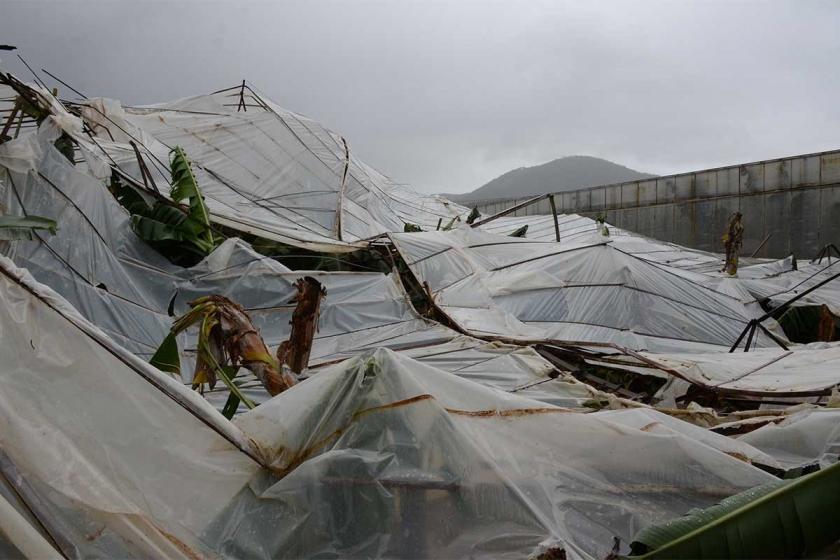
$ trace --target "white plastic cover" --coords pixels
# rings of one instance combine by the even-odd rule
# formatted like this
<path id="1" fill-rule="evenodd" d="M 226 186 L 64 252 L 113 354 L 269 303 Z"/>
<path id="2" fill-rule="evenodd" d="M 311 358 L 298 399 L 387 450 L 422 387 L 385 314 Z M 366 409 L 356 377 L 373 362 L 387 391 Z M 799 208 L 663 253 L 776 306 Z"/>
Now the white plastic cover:
<path id="1" fill-rule="evenodd" d="M 700 445 L 706 445 L 735 457 L 765 466 L 780 469 L 784 468 L 774 456 L 757 449 L 743 440 L 732 439 L 650 408 L 632 408 L 634 409 L 613 410 L 594 413 L 597 417 L 629 427 L 633 427 L 642 431 L 652 433 L 669 434 L 675 432 L 690 438 Z"/>
<path id="2" fill-rule="evenodd" d="M 821 305 L 825 304 L 834 315 L 840 317 L 840 278 L 829 280 L 833 276 L 840 274 L 840 258 L 825 259 L 821 262 L 797 261 L 798 265 L 796 270 L 787 270 L 766 274 L 756 278 L 746 277 L 738 281 L 757 299 L 768 298 L 772 307 L 776 307 L 822 282 L 828 280 L 828 282 L 793 303 L 798 306 Z"/>
<path id="3" fill-rule="evenodd" d="M 643 353 L 647 358 L 672 370 L 693 383 L 711 388 L 748 393 L 768 395 L 778 394 L 787 396 L 828 395 L 833 387 L 840 385 L 840 343 L 813 343 L 805 345 L 795 345 L 789 350 L 778 348 L 753 349 L 747 352 L 649 354 Z"/>
<path id="4" fill-rule="evenodd" d="M 305 274 L 317 278 L 327 289 L 309 365 L 313 366 L 336 361 L 369 349 L 382 346 L 409 351 L 419 359 L 433 361 L 443 368 L 507 390 L 521 391 L 556 404 L 579 406 L 591 397 L 591 389 L 582 384 L 545 378 L 554 369 L 531 349 L 489 344 L 465 337 L 451 345 L 439 344 L 459 336 L 457 332 L 418 317 L 394 274 L 293 272 L 254 251 L 238 239 L 228 239 L 205 260 L 188 270 L 170 264 L 133 235 L 126 213 L 97 180 L 74 168 L 47 142 L 52 136 L 26 138 L 0 147 L 0 164 L 6 166 L 2 191 L 5 207 L 14 212 L 54 217 L 60 226 L 56 236 L 40 236 L 34 241 L 16 241 L 8 250 L 19 264 L 68 298 L 84 315 L 141 358 L 149 359 L 172 324 L 166 309 L 172 300 L 175 314 L 185 311 L 187 301 L 206 294 L 223 294 L 244 305 L 271 348 L 288 338 L 295 281 Z M 248 373 L 239 376 L 245 394 L 257 404 L 269 398 L 259 382 Z M 180 337 L 185 375 L 191 371 L 194 343 L 192 335 Z M 205 396 L 220 409 L 226 401 L 227 388 L 222 383 Z"/>
<path id="5" fill-rule="evenodd" d="M 297 513 L 294 538 L 275 529 L 276 539 L 287 539 L 286 556 L 311 557 L 325 554 L 400 557 L 524 557 L 550 546 L 564 547 L 568 558 L 605 558 L 617 536 L 625 546 L 640 527 L 704 503 L 711 503 L 739 487 L 753 485 L 774 478 L 746 463 L 677 433 L 655 434 L 484 387 L 383 349 L 322 371 L 305 382 L 237 418 L 235 422 L 269 453 L 266 458 L 279 473 L 289 473 L 260 497 L 289 500 L 289 515 Z M 336 537 L 352 547 L 335 548 Z M 321 535 L 308 543 L 301 535 Z M 230 550 L 234 556 L 248 555 L 241 550 Z"/>
<path id="6" fill-rule="evenodd" d="M 836 409 L 813 408 L 798 412 L 785 418 L 781 422 L 768 424 L 739 437 L 739 441 L 749 444 L 774 457 L 789 469 L 817 463 L 823 468 L 837 462 L 840 457 L 840 410 Z"/>
<path id="7" fill-rule="evenodd" d="M 105 99 L 91 99 L 81 106 L 83 115 L 96 134 L 95 142 L 82 135 L 76 138 L 89 145 L 91 154 L 103 154 L 142 183 L 136 156 L 128 144 L 132 140 L 140 149 L 158 185 L 168 185 L 168 152 L 171 147 L 181 146 L 191 161 L 214 222 L 292 245 L 322 251 L 352 250 L 360 241 L 389 231 L 403 231 L 406 222 L 433 230 L 440 221 L 444 224 L 469 210 L 436 195 L 421 195 L 405 185 L 397 184 L 357 158 L 345 139 L 317 122 L 284 109 L 256 93 L 249 85 L 146 107 L 122 108 L 118 102 Z"/>
<path id="8" fill-rule="evenodd" d="M 565 548 L 568 558 L 603 558 L 616 536 L 625 544 L 641 526 L 667 519 L 772 479 L 771 475 L 678 433 L 654 434 L 492 389 L 383 349 L 323 369 L 314 376 L 238 418 L 235 428 L 189 391 L 125 352 L 77 314 L 58 296 L 0 258 L 0 365 L 2 430 L 0 468 L 68 557 L 177 557 L 218 556 L 255 558 L 332 556 L 349 557 L 522 557 L 552 546 Z"/>
<path id="9" fill-rule="evenodd" d="M 326 272 L 292 272 L 274 260 L 259 254 L 239 239 L 228 239 L 200 264 L 188 269 L 174 266 L 136 237 L 131 229 L 129 217 L 102 182 L 73 167 L 48 141 L 55 136 L 47 130 L 0 145 L 0 203 L 9 213 L 38 215 L 55 219 L 60 228 L 54 236 L 39 233 L 33 241 L 15 241 L 5 250 L 19 266 L 26 267 L 35 277 L 67 298 L 82 314 L 139 357 L 150 358 L 168 332 L 173 319 L 167 312 L 172 301 L 174 314 L 184 313 L 190 300 L 203 295 L 222 294 L 244 305 L 269 345 L 275 346 L 288 338 L 296 280 L 305 275 L 315 276 L 327 289 L 311 359 L 313 364 L 337 360 L 369 347 L 384 346 L 400 348 L 434 344 L 455 338 L 459 333 L 418 317 L 394 274 Z M 181 350 L 193 348 L 191 336 L 181 336 Z"/>
<path id="10" fill-rule="evenodd" d="M 196 394 L 124 351 L 74 311 L 63 299 L 0 256 L 0 380 L 5 388 L 0 395 L 0 469 L 68 557 L 190 557 L 194 550 L 207 550 L 196 538 L 217 512 L 245 487 L 260 465 L 241 450 L 257 456 L 247 438 Z"/>
<path id="11" fill-rule="evenodd" d="M 605 223 L 608 230 L 610 239 L 625 251 L 645 260 L 683 270 L 701 273 L 718 273 L 723 265 L 723 255 L 708 252 L 654 239 Z M 501 235 L 508 235 L 527 224 L 528 228 L 524 237 L 531 240 L 546 241 L 556 241 L 553 215 L 526 215 L 524 216 L 505 216 L 497 218 L 478 227 L 483 230 Z M 596 234 L 600 235 L 598 222 L 590 217 L 574 214 L 558 214 L 557 220 L 561 243 L 572 243 L 591 240 Z M 740 262 L 747 264 L 766 262 L 768 259 L 757 259 L 743 258 Z"/>
<path id="12" fill-rule="evenodd" d="M 627 253 L 611 242 L 569 244 L 504 237 L 464 227 L 453 231 L 391 234 L 391 238 L 419 282 L 428 284 L 438 307 L 465 330 L 476 336 L 524 340 L 553 340 L 615 343 L 628 348 L 656 351 L 701 350 L 731 346 L 751 319 L 759 315 L 760 310 L 745 306 L 739 299 L 714 291 L 695 281 Z M 760 336 L 758 346 L 773 344 L 768 338 Z"/>

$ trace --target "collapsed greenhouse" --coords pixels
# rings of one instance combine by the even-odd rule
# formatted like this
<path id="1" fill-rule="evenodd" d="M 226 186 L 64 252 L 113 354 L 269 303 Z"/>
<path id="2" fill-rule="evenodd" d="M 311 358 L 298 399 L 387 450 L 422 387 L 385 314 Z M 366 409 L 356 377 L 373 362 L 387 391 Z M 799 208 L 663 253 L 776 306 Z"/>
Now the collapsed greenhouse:
<path id="1" fill-rule="evenodd" d="M 599 558 L 636 557 L 783 557 L 823 553 L 840 539 L 840 392 L 840 260 L 828 250 L 815 259 L 742 259 L 736 275 L 721 273 L 724 257 L 641 236 L 579 215 L 479 216 L 470 208 L 397 184 L 356 157 L 348 141 L 315 121 L 281 108 L 247 84 L 173 102 L 133 108 L 105 98 L 64 99 L 44 87 L 0 73 L 0 373 L 4 389 L 0 394 L 0 553 L 5 557 L 229 557 L 233 558 L 388 557 Z"/>

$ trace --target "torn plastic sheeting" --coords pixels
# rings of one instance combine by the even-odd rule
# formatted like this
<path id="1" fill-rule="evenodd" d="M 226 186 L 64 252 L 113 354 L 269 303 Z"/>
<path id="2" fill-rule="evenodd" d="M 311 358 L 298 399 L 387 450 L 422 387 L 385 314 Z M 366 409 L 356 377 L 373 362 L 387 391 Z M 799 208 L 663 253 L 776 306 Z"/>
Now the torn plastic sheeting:
<path id="1" fill-rule="evenodd" d="M 37 511 L 70 547 L 65 553 L 84 556 L 178 556 L 188 551 L 238 557 L 314 556 L 322 553 L 377 556 L 461 556 L 471 552 L 521 556 L 562 541 L 570 558 L 602 557 L 617 533 L 626 542 L 638 526 L 666 519 L 768 480 L 768 475 L 717 451 L 618 427 L 584 415 L 484 387 L 384 350 L 332 366 L 243 416 L 238 424 L 281 478 L 265 470 L 139 376 L 114 354 L 121 350 L 106 339 L 96 342 L 74 322 L 67 320 L 12 280 L 0 286 L 0 326 L 20 341 L 1 346 L 0 375 L 6 375 L 0 409 L 6 418 L 2 447 L 32 496 L 47 506 Z M 619 469 L 606 457 L 616 453 L 623 457 Z M 38 445 L 31 445 L 32 426 L 38 427 Z M 675 473 L 690 464 L 694 477 Z M 318 515 L 311 515 L 311 504 L 319 504 Z"/>
<path id="2" fill-rule="evenodd" d="M 557 406 L 582 409 L 600 392 L 595 389 L 568 376 L 556 377 L 556 369 L 532 348 L 519 346 L 485 342 L 471 337 L 462 336 L 451 341 L 435 344 L 424 343 L 420 346 L 402 348 L 393 344 L 388 346 L 402 355 L 482 385 Z M 270 398 L 258 380 L 250 373 L 236 378 L 242 392 L 255 403 L 261 404 Z M 229 393 L 226 386 L 219 384 L 213 390 L 204 392 L 205 398 L 219 410 L 223 408 Z M 377 346 L 376 344 L 361 345 L 346 352 L 345 358 L 357 355 Z M 309 375 L 317 375 L 324 366 L 312 365 Z M 236 414 L 245 413 L 248 409 L 240 404 Z"/>
<path id="3" fill-rule="evenodd" d="M 527 224 L 528 229 L 525 235 L 526 239 L 545 241 L 556 241 L 556 234 L 554 226 L 554 215 L 538 215 L 512 216 L 508 215 L 496 218 L 485 224 L 478 226 L 478 229 L 491 233 L 507 236 Z M 557 221 L 561 242 L 572 243 L 590 238 L 595 235 L 600 235 L 596 221 L 591 218 L 575 214 L 557 214 Z M 626 231 L 608 224 L 611 237 L 625 235 Z M 481 218 L 486 219 L 489 215 Z"/>
<path id="4" fill-rule="evenodd" d="M 721 391 L 758 395 L 801 396 L 830 394 L 832 388 L 840 384 L 840 343 L 811 343 L 813 344 L 792 346 L 790 351 L 779 348 L 753 349 L 749 352 L 689 353 L 660 354 L 642 353 L 643 356 L 695 384 Z"/>
<path id="5" fill-rule="evenodd" d="M 720 349 L 731 345 L 749 321 L 759 314 L 735 298 L 718 293 L 698 283 L 625 253 L 608 243 L 569 245 L 508 238 L 461 227 L 456 231 L 392 234 L 391 238 L 419 282 L 430 285 L 436 305 L 466 331 L 476 336 L 520 340 L 554 340 L 608 342 L 630 348 L 660 351 Z M 756 343 L 760 346 L 774 344 L 762 334 Z M 529 273 L 533 278 L 528 282 L 521 282 Z"/>
<path id="6" fill-rule="evenodd" d="M 822 469 L 836 463 L 840 454 L 840 409 L 813 408 L 801 411 L 786 417 L 777 423 L 769 423 L 738 438 L 738 440 L 749 444 L 774 457 L 788 468 L 801 467 L 818 463 Z"/>
<path id="7" fill-rule="evenodd" d="M 531 348 L 497 343 L 489 343 L 469 337 L 463 336 L 443 344 L 429 347 L 406 350 L 402 354 L 421 361 L 437 368 L 455 373 L 461 377 L 473 380 L 485 385 L 491 385 L 499 389 L 509 391 L 526 384 L 543 379 L 555 372 L 555 368 Z"/>
<path id="8" fill-rule="evenodd" d="M 0 167 L 0 201 L 9 210 L 56 218 L 60 227 L 55 237 L 13 242 L 7 250 L 16 262 L 69 300 L 81 313 L 138 356 L 149 359 L 168 332 L 173 319 L 166 313 L 173 298 L 175 315 L 184 311 L 189 300 L 217 292 L 245 305 L 267 342 L 274 346 L 288 338 L 295 280 L 307 274 L 315 276 L 328 289 L 311 358 L 313 363 L 337 360 L 367 346 L 382 345 L 397 347 L 438 343 L 456 337 L 456 332 L 418 317 L 394 275 L 363 273 L 292 272 L 278 262 L 259 254 L 239 239 L 228 239 L 202 262 L 189 269 L 174 266 L 135 236 L 127 213 L 100 182 L 72 166 L 53 146 L 45 145 L 46 139 L 33 135 L 0 145 L 0 156 L 18 145 L 41 147 L 25 151 L 29 154 L 25 167 L 33 171 L 21 173 Z M 192 336 L 181 336 L 181 350 L 191 347 Z"/>
<path id="9" fill-rule="evenodd" d="M 450 372 L 463 379 L 535 400 L 569 408 L 584 408 L 586 401 L 592 401 L 594 389 L 572 378 L 558 376 L 555 367 L 532 348 L 498 343 L 488 343 L 469 337 L 464 336 L 442 344 L 398 351 L 403 355 L 441 370 Z"/>
<path id="10" fill-rule="evenodd" d="M 732 456 L 736 458 L 776 469 L 784 470 L 783 466 L 771 455 L 753 447 L 745 441 L 737 440 L 724 436 L 661 412 L 650 408 L 635 408 L 631 409 L 604 411 L 592 413 L 598 417 L 624 426 L 631 427 L 650 433 L 667 434 L 678 433 L 700 444 L 705 445 Z"/>
<path id="11" fill-rule="evenodd" d="M 609 239 L 624 251 L 645 260 L 681 271 L 713 275 L 719 275 L 724 262 L 723 255 L 695 249 L 647 237 L 606 223 L 609 233 Z M 554 217 L 550 215 L 529 215 L 516 217 L 510 216 L 500 217 L 478 228 L 494 234 L 508 235 L 520 227 L 528 225 L 527 239 L 541 241 L 555 241 Z M 558 214 L 557 219 L 561 243 L 574 244 L 604 237 L 599 233 L 599 225 L 594 219 L 576 214 Z M 743 270 L 753 265 L 763 265 L 774 262 L 769 259 L 762 259 L 743 257 L 739 269 L 739 277 Z"/>
<path id="12" fill-rule="evenodd" d="M 186 286 L 178 294 L 184 301 L 212 293 L 219 293 L 235 300 L 244 305 L 269 346 L 275 347 L 288 338 L 290 319 L 295 305 L 289 303 L 296 293 L 295 283 L 301 276 L 310 275 L 324 285 L 328 293 L 322 303 L 318 330 L 309 363 L 315 365 L 344 358 L 370 346 L 392 346 L 396 348 L 442 342 L 458 336 L 456 332 L 435 323 L 426 321 L 416 314 L 393 274 L 302 271 L 280 271 L 283 267 L 271 259 L 259 258 L 246 267 L 221 268 L 217 271 L 197 275 L 201 279 Z M 239 245 L 236 251 L 243 251 L 246 247 Z"/>
<path id="13" fill-rule="evenodd" d="M 165 312 L 177 281 L 177 268 L 139 240 L 131 230 L 128 216 L 102 183 L 76 169 L 39 133 L 0 145 L 0 174 L 1 182 L 0 203 L 11 212 L 52 217 L 58 224 L 58 234 L 48 237 L 37 235 L 33 241 L 17 241 L 11 244 L 7 253 L 20 266 L 26 267 L 39 281 L 48 285 L 65 297 L 85 316 L 137 354 L 153 351 L 168 329 L 170 321 Z M 3 155 L 11 151 L 19 154 L 18 145 L 34 147 L 25 163 L 29 171 L 19 172 L 6 166 Z"/>
<path id="14" fill-rule="evenodd" d="M 699 250 L 647 237 L 609 225 L 610 242 L 622 251 L 662 267 L 723 294 L 737 298 L 760 315 L 764 312 L 757 302 L 769 299 L 773 306 L 778 306 L 827 277 L 840 271 L 840 259 L 827 259 L 821 263 L 795 259 L 792 255 L 779 259 L 741 257 L 737 276 L 731 277 L 721 271 L 724 260 L 723 255 Z M 526 236 L 529 240 L 555 241 L 553 215 L 531 215 L 517 217 L 501 217 L 479 227 L 484 231 L 507 235 L 526 224 L 530 227 Z M 590 218 L 574 214 L 560 215 L 557 219 L 563 244 L 590 243 L 603 237 L 598 232 L 597 222 Z M 799 306 L 827 304 L 835 315 L 840 316 L 840 281 L 819 288 L 793 304 Z M 775 321 L 767 320 L 765 326 L 778 336 L 784 333 Z"/>
<path id="15" fill-rule="evenodd" d="M 288 475 L 261 493 L 260 500 L 291 500 L 289 508 L 314 503 L 322 504 L 319 515 L 307 515 L 297 526 L 297 534 L 339 535 L 350 548 L 337 548 L 334 542 L 294 539 L 285 550 L 289 556 L 309 557 L 326 552 L 359 556 L 395 556 L 458 557 L 473 555 L 526 556 L 548 546 L 563 546 L 569 558 L 602 558 L 611 550 L 614 535 L 628 543 L 637 528 L 773 478 L 752 466 L 676 433 L 663 437 L 482 386 L 383 349 L 324 370 L 258 408 L 237 417 L 234 422 L 253 437 L 275 469 Z"/>
<path id="16" fill-rule="evenodd" d="M 196 537 L 217 511 L 241 491 L 259 468 L 251 441 L 200 397 L 121 348 L 75 312 L 62 298 L 5 259 L 0 257 L 0 326 L 5 344 L 0 345 L 0 374 L 4 388 L 0 400 L 4 429 L 0 435 L 3 471 L 68 556 L 103 557 L 152 556 L 180 557 L 206 549 Z"/>
<path id="17" fill-rule="evenodd" d="M 356 158 L 343 139 L 316 122 L 286 110 L 259 96 L 248 86 L 146 107 L 123 108 L 113 100 L 91 99 L 79 106 L 86 120 L 94 125 L 99 146 L 122 168 L 141 180 L 133 152 L 123 148 L 131 139 L 142 147 L 150 161 L 158 183 L 168 184 L 167 156 L 170 146 L 182 146 L 194 164 L 197 178 L 215 221 L 233 228 L 308 249 L 335 252 L 355 248 L 359 241 L 390 231 L 402 231 L 405 221 L 433 229 L 440 218 L 446 222 L 468 210 L 435 195 L 421 195 L 402 185 L 397 184 Z M 239 110 L 240 92 L 248 99 L 247 110 Z M 77 136 L 79 142 L 92 143 L 85 136 Z"/>
<path id="18" fill-rule="evenodd" d="M 756 279 L 747 278 L 740 280 L 744 287 L 758 299 L 769 298 L 772 307 L 779 306 L 797 295 L 840 272 L 840 259 L 832 259 L 818 263 L 814 263 L 799 261 L 797 270 L 784 271 L 774 276 Z M 793 304 L 798 306 L 811 305 L 827 305 L 834 315 L 840 317 L 840 277 L 818 288 Z"/>

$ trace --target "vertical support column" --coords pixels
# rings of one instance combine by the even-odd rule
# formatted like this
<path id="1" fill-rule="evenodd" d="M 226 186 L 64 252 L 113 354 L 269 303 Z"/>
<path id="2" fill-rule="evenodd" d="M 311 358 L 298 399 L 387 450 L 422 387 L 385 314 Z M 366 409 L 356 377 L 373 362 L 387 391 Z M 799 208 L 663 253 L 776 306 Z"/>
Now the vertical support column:
<path id="1" fill-rule="evenodd" d="M 548 197 L 552 212 L 553 219 L 556 239 L 557 243 L 561 240 L 556 208 L 554 195 L 550 194 Z"/>

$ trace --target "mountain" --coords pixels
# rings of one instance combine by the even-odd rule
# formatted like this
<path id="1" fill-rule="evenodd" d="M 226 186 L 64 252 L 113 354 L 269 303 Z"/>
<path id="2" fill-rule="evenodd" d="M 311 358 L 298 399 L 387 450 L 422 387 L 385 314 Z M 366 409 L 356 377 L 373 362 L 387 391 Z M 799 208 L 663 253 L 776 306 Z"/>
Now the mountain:
<path id="1" fill-rule="evenodd" d="M 654 175 L 637 171 L 601 158 L 586 156 L 568 156 L 540 165 L 529 167 L 523 167 L 509 171 L 471 192 L 460 194 L 443 194 L 455 202 L 485 200 L 497 198 L 516 198 L 524 196 L 574 190 L 581 188 L 650 178 Z"/>

